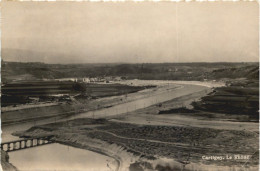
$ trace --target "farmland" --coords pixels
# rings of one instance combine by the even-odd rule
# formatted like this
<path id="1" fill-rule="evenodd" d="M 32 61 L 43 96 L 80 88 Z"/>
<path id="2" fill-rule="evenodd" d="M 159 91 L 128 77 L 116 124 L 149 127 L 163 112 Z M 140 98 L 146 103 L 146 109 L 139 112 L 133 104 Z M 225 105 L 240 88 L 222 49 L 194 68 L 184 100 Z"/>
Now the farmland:
<path id="1" fill-rule="evenodd" d="M 252 81 L 242 80 L 238 82 L 233 82 L 228 85 L 230 86 L 216 88 L 213 92 L 202 98 L 201 101 L 193 103 L 194 109 L 196 110 L 212 112 L 219 113 L 223 113 L 229 115 L 246 115 L 251 119 L 259 120 L 258 108 L 259 110 L 259 82 L 257 81 Z"/>
<path id="2" fill-rule="evenodd" d="M 31 136 L 29 137 L 38 136 L 40 131 L 42 135 L 54 135 L 53 139 L 61 143 L 77 146 L 88 149 L 88 145 L 85 145 L 87 137 L 93 140 L 104 142 L 103 146 L 108 146 L 111 144 L 115 144 L 128 153 L 137 156 L 141 159 L 131 164 L 130 168 L 133 167 L 133 170 L 141 165 L 146 161 L 147 163 L 146 167 L 153 167 L 151 163 L 149 162 L 162 158 L 174 159 L 178 163 L 174 166 L 179 170 L 184 166 L 189 170 L 189 165 L 199 169 L 199 163 L 207 165 L 214 164 L 218 164 L 219 161 L 213 160 L 208 160 L 202 161 L 200 156 L 207 155 L 221 156 L 224 154 L 232 155 L 241 154 L 250 154 L 250 160 L 246 165 L 254 168 L 258 163 L 258 156 L 255 152 L 257 149 L 257 142 L 253 141 L 258 137 L 254 132 L 219 129 L 171 126 L 145 125 L 140 125 L 115 122 L 104 119 L 81 119 L 79 120 L 72 120 L 70 121 L 33 127 L 25 132 L 19 133 L 16 135 Z M 243 160 L 225 160 L 220 163 L 224 167 L 231 164 L 234 167 L 240 167 L 241 164 L 245 164 Z M 99 150 L 106 149 L 105 147 L 99 147 Z M 160 167 L 158 164 L 154 167 Z"/>
<path id="3" fill-rule="evenodd" d="M 2 88 L 2 107 L 13 105 L 17 105 L 21 104 L 32 103 L 35 98 L 40 102 L 49 101 L 47 102 L 64 101 L 71 101 L 70 96 L 76 97 L 77 99 L 84 98 L 96 98 L 126 94 L 136 92 L 150 87 L 138 87 L 116 84 L 92 84 L 78 83 L 70 81 L 63 82 L 55 81 L 36 81 L 32 82 L 28 81 L 21 83 L 13 83 L 5 84 Z"/>

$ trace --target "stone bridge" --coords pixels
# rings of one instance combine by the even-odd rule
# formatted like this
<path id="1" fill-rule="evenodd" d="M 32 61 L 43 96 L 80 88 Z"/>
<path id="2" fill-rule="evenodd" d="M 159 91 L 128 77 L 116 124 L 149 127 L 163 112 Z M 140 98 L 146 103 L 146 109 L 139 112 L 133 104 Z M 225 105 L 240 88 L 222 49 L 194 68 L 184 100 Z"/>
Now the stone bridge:
<path id="1" fill-rule="evenodd" d="M 54 142 L 49 139 L 52 137 L 39 137 L 37 138 L 28 138 L 14 141 L 6 142 L 2 142 L 0 148 L 3 150 L 7 152 L 10 152 L 24 149 L 31 148 L 39 146 L 49 144 Z"/>

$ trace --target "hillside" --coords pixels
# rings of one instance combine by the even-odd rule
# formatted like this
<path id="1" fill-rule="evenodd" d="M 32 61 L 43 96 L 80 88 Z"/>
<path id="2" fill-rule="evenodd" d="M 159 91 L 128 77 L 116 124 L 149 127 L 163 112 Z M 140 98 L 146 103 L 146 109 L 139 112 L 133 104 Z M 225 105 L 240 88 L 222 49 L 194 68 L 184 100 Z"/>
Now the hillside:
<path id="1" fill-rule="evenodd" d="M 259 75 L 259 66 L 253 65 L 252 66 L 248 66 L 235 68 L 229 68 L 214 70 L 210 75 L 211 78 L 223 78 L 224 75 L 227 78 L 243 78 L 258 79 Z"/>
<path id="2" fill-rule="evenodd" d="M 2 82 L 9 82 L 15 80 L 25 80 L 46 79 L 50 79 L 74 77 L 93 77 L 116 76 L 122 76 L 130 79 L 165 80 L 200 80 L 209 79 L 213 80 L 216 79 L 229 78 L 234 79 L 239 78 L 258 79 L 259 71 L 259 67 L 258 63 L 177 63 L 133 64 L 56 64 L 34 63 L 6 62 L 2 62 Z"/>

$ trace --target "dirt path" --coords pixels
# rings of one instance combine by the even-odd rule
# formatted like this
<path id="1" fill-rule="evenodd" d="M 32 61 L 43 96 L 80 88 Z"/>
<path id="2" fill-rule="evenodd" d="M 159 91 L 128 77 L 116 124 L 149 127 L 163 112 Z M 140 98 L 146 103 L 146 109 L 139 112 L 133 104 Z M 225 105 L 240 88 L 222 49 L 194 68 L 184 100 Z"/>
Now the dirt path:
<path id="1" fill-rule="evenodd" d="M 127 118 L 121 119 L 123 118 L 117 119 L 112 119 L 112 121 L 128 123 L 144 125 L 158 125 L 179 126 L 191 127 L 210 128 L 217 129 L 238 130 L 245 130 L 254 132 L 258 132 L 258 128 L 259 124 L 258 123 L 246 122 L 239 122 L 223 121 L 203 120 L 199 120 L 198 118 L 179 115 L 144 115 L 146 114 L 140 115 L 131 115 L 129 114 Z"/>

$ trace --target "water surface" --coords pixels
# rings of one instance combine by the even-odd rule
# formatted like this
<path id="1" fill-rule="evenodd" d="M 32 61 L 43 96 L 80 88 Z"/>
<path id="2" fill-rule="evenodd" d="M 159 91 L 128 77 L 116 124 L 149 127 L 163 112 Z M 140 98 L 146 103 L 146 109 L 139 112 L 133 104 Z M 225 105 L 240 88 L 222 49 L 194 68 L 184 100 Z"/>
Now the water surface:
<path id="1" fill-rule="evenodd" d="M 104 171 L 109 171 L 116 168 L 116 161 L 113 159 L 107 156 L 87 150 L 73 147 L 56 143 L 32 148 L 29 148 L 25 150 L 21 150 L 12 152 L 9 152 L 9 157 L 10 157 L 9 161 L 20 171 L 73 171 Z"/>

